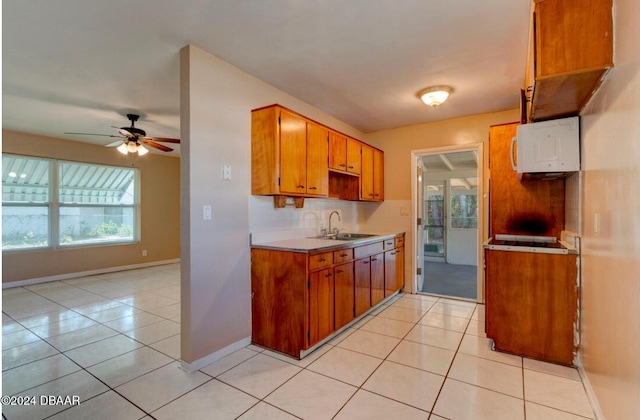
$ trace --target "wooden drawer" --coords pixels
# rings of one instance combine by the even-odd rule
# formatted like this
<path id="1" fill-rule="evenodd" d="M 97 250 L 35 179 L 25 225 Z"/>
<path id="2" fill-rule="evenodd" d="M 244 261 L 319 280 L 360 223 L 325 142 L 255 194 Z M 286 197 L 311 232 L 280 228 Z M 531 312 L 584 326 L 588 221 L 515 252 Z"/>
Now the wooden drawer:
<path id="1" fill-rule="evenodd" d="M 404 246 L 404 242 L 405 238 L 404 236 L 400 236 L 395 238 L 395 247 L 397 248 L 402 247 Z"/>
<path id="2" fill-rule="evenodd" d="M 384 242 L 384 248 L 385 250 L 394 249 L 396 246 L 395 239 L 393 238 L 389 239 L 386 239 Z"/>
<path id="3" fill-rule="evenodd" d="M 333 253 L 333 259 L 335 264 L 337 264 L 353 260 L 353 249 L 345 249 L 341 250 L 335 251 Z"/>
<path id="4" fill-rule="evenodd" d="M 356 247 L 354 253 L 355 258 L 358 259 L 381 252 L 384 250 L 383 243 L 382 241 L 367 245 Z"/>
<path id="5" fill-rule="evenodd" d="M 317 254 L 309 256 L 309 271 L 313 271 L 315 270 L 333 265 L 333 252 L 327 252 L 325 253 Z"/>

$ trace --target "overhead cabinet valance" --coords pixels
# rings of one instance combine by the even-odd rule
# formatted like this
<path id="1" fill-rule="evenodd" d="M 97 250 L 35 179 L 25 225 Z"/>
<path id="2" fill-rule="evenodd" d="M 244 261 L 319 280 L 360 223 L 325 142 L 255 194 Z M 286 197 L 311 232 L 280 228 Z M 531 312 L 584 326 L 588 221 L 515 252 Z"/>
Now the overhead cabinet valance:
<path id="1" fill-rule="evenodd" d="M 252 111 L 252 194 L 285 197 L 309 198 L 322 197 L 348 200 L 383 201 L 383 168 L 384 156 L 382 151 L 307 118 L 279 105 L 273 105 Z M 277 199 L 275 203 L 284 203 L 285 200 Z"/>

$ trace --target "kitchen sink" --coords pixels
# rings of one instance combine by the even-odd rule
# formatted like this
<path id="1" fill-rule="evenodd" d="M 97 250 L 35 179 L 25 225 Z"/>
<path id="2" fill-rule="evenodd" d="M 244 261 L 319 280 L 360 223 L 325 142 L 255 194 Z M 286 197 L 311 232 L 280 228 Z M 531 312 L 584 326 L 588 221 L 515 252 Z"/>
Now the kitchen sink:
<path id="1" fill-rule="evenodd" d="M 336 237 L 336 239 L 341 240 L 349 240 L 367 238 L 375 236 L 377 236 L 373 234 L 355 233 L 339 233 Z"/>
<path id="2" fill-rule="evenodd" d="M 375 234 L 353 233 L 340 233 L 337 235 L 333 235 L 319 236 L 315 238 L 330 240 L 345 241 L 349 241 L 366 238 L 377 236 Z"/>

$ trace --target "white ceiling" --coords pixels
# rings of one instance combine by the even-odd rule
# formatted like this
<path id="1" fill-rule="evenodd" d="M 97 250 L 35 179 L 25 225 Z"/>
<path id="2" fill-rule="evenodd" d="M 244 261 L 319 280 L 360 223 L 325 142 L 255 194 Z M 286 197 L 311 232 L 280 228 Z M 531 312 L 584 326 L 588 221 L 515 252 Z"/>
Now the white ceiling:
<path id="1" fill-rule="evenodd" d="M 179 137 L 179 50 L 189 42 L 288 93 L 365 132 L 514 108 L 519 106 L 519 89 L 523 85 L 530 5 L 528 0 L 443 1 L 421 0 L 108 0 L 4 0 L 2 5 L 3 45 L 3 128 L 25 132 L 100 144 L 112 142 L 110 138 L 64 135 L 66 131 L 117 134 L 110 126 L 128 126 L 125 114 L 132 112 L 142 114 L 137 125 L 151 136 Z M 436 109 L 421 104 L 416 93 L 426 86 L 448 84 L 456 90 L 448 101 Z"/>

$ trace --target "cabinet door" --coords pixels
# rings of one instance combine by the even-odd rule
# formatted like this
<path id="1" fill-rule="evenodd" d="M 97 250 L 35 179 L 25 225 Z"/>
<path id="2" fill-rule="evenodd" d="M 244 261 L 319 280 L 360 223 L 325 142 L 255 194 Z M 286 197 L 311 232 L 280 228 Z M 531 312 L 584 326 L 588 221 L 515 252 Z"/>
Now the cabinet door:
<path id="1" fill-rule="evenodd" d="M 329 268 L 314 272 L 309 274 L 309 319 L 308 346 L 309 347 L 326 337 L 334 331 L 334 292 L 333 269 Z"/>
<path id="2" fill-rule="evenodd" d="M 328 196 L 328 165 L 327 161 L 328 153 L 328 130 L 322 126 L 312 123 L 307 123 L 306 172 L 307 186 L 306 191 L 307 195 Z"/>
<path id="3" fill-rule="evenodd" d="M 337 330 L 352 321 L 355 317 L 355 294 L 354 271 L 354 262 L 344 264 L 334 267 L 334 283 L 335 301 L 334 305 L 335 311 L 335 329 Z"/>
<path id="4" fill-rule="evenodd" d="M 373 186 L 374 200 L 379 201 L 384 201 L 384 155 L 382 151 L 375 149 L 373 151 Z"/>
<path id="5" fill-rule="evenodd" d="M 355 261 L 354 271 L 355 275 L 355 316 L 357 317 L 361 315 L 371 308 L 371 281 L 370 262 L 370 258 L 366 257 Z"/>
<path id="6" fill-rule="evenodd" d="M 351 173 L 357 174 L 361 174 L 361 150 L 362 146 L 360 142 L 356 140 L 351 138 L 346 138 L 346 157 L 347 171 Z"/>
<path id="7" fill-rule="evenodd" d="M 374 178 L 373 155 L 373 148 L 362 144 L 361 178 L 361 200 L 374 200 L 374 183 L 373 176 Z"/>
<path id="8" fill-rule="evenodd" d="M 305 120 L 282 109 L 280 116 L 280 193 L 305 194 L 307 184 L 306 180 L 307 174 L 307 124 Z"/>
<path id="9" fill-rule="evenodd" d="M 399 290 L 403 288 L 405 284 L 405 250 L 403 246 L 396 249 L 397 252 L 396 257 L 396 290 Z"/>
<path id="10" fill-rule="evenodd" d="M 384 298 L 385 294 L 385 272 L 384 261 L 385 257 L 383 252 L 370 257 L 371 283 L 371 305 L 374 306 L 381 302 Z"/>
<path id="11" fill-rule="evenodd" d="M 345 136 L 335 132 L 329 132 L 329 168 L 343 171 L 347 171 L 347 139 Z"/>
<path id="12" fill-rule="evenodd" d="M 397 289 L 397 251 L 395 249 L 384 252 L 385 264 L 384 263 L 385 270 L 385 297 L 392 295 Z"/>
<path id="13" fill-rule="evenodd" d="M 577 268 L 575 255 L 567 255 L 486 250 L 486 326 L 487 336 L 495 341 L 495 349 L 546 361 L 568 365 L 572 365 L 575 351 L 574 336 L 574 327 L 577 316 Z"/>

